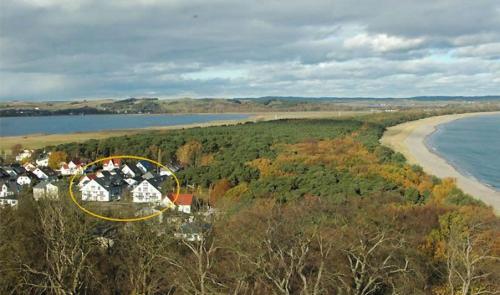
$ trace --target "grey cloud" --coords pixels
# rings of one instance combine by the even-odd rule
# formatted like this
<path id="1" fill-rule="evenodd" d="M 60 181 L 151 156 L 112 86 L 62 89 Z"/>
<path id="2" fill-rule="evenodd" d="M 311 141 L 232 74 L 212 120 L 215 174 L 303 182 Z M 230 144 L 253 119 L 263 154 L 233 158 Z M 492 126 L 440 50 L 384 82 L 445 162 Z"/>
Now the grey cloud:
<path id="1" fill-rule="evenodd" d="M 500 91 L 499 86 L 492 86 L 491 81 L 498 78 L 498 44 L 500 40 L 500 6 L 496 0 L 475 1 L 461 0 L 434 0 L 412 1 L 388 0 L 354 2 L 349 0 L 335 1 L 232 1 L 226 0 L 196 1 L 117 0 L 111 1 L 5 0 L 0 15 L 0 82 L 0 100 L 13 98 L 44 99 L 48 98 L 117 97 L 154 94 L 158 96 L 232 96 L 276 94 L 285 95 L 350 95 L 429 94 L 421 91 L 430 91 L 434 94 L 464 94 L 465 87 L 451 81 L 474 85 L 483 94 Z"/>

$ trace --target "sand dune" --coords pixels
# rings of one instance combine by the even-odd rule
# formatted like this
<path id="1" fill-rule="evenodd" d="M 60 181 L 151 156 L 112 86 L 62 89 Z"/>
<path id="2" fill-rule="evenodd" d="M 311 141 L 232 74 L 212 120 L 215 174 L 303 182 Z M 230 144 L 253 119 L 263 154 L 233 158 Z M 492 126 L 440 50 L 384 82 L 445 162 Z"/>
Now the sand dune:
<path id="1" fill-rule="evenodd" d="M 493 207 L 496 213 L 500 214 L 500 192 L 493 189 L 473 179 L 462 174 L 445 160 L 428 149 L 424 142 L 425 138 L 436 130 L 436 126 L 459 119 L 472 116 L 500 114 L 500 112 L 491 112 L 487 113 L 474 113 L 438 116 L 404 123 L 389 128 L 382 138 L 381 143 L 405 155 L 410 163 L 422 166 L 425 172 L 436 176 L 440 178 L 450 177 L 456 179 L 458 187 L 467 193 Z"/>

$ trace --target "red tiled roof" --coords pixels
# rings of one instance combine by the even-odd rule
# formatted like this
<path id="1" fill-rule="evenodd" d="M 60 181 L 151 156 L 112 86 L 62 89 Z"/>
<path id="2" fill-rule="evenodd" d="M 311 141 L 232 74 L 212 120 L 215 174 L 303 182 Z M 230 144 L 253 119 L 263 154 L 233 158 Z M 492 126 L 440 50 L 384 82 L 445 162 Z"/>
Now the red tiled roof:
<path id="1" fill-rule="evenodd" d="M 173 194 L 169 194 L 170 201 L 171 199 L 173 202 L 175 198 L 175 200 L 175 205 L 192 205 L 193 199 L 193 194 L 179 194 L 176 200 L 175 197 L 177 195 Z"/>
<path id="2" fill-rule="evenodd" d="M 96 179 L 97 177 L 97 175 L 95 174 L 87 174 L 86 177 L 88 177 L 90 179 Z"/>
<path id="3" fill-rule="evenodd" d="M 114 165 L 120 165 L 121 163 L 121 159 L 112 159 Z"/>

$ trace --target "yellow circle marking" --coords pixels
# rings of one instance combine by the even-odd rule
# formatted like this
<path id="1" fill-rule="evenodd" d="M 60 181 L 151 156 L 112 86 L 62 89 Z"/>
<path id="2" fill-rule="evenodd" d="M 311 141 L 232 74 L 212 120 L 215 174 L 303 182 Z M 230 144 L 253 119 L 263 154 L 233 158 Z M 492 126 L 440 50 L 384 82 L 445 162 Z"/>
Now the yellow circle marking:
<path id="1" fill-rule="evenodd" d="M 124 222 L 130 222 L 146 220 L 160 215 L 166 210 L 170 207 L 166 207 L 158 212 L 150 215 L 134 218 L 116 218 L 104 216 L 91 211 L 87 209 L 77 202 L 76 198 L 73 193 L 73 186 L 75 177 L 82 174 L 75 174 L 70 178 L 69 192 L 72 200 L 77 206 L 81 210 L 91 216 L 105 220 L 111 221 Z M 176 183 L 176 194 L 172 202 L 175 203 L 179 195 L 180 191 L 180 184 L 178 179 L 172 170 L 164 165 L 156 161 L 143 157 L 136 156 L 130 155 L 118 155 L 99 159 L 88 164 L 83 167 L 83 171 L 88 167 L 97 163 L 109 160 L 116 159 L 129 159 L 144 160 L 155 164 L 160 167 L 165 169 L 171 173 Z"/>

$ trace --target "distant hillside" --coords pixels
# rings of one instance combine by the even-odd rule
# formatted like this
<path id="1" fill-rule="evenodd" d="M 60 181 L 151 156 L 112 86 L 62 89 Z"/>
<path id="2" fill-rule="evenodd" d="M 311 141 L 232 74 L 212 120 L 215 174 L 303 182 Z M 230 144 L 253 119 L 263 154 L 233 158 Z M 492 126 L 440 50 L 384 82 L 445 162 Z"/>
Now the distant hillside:
<path id="1" fill-rule="evenodd" d="M 484 104 L 500 105 L 500 96 L 422 96 L 406 98 L 380 98 L 358 97 L 307 97 L 285 96 L 270 96 L 251 98 L 206 98 L 194 99 L 190 98 L 174 99 L 144 98 L 128 98 L 120 100 L 94 100 L 50 102 L 30 102 L 20 101 L 0 103 L 0 117 L 11 116 L 38 116 L 84 114 L 131 114 L 150 113 L 154 114 L 167 113 L 213 113 L 236 112 L 315 111 L 334 111 L 380 109 L 400 109 L 432 107 L 433 108 L 457 105 Z"/>

